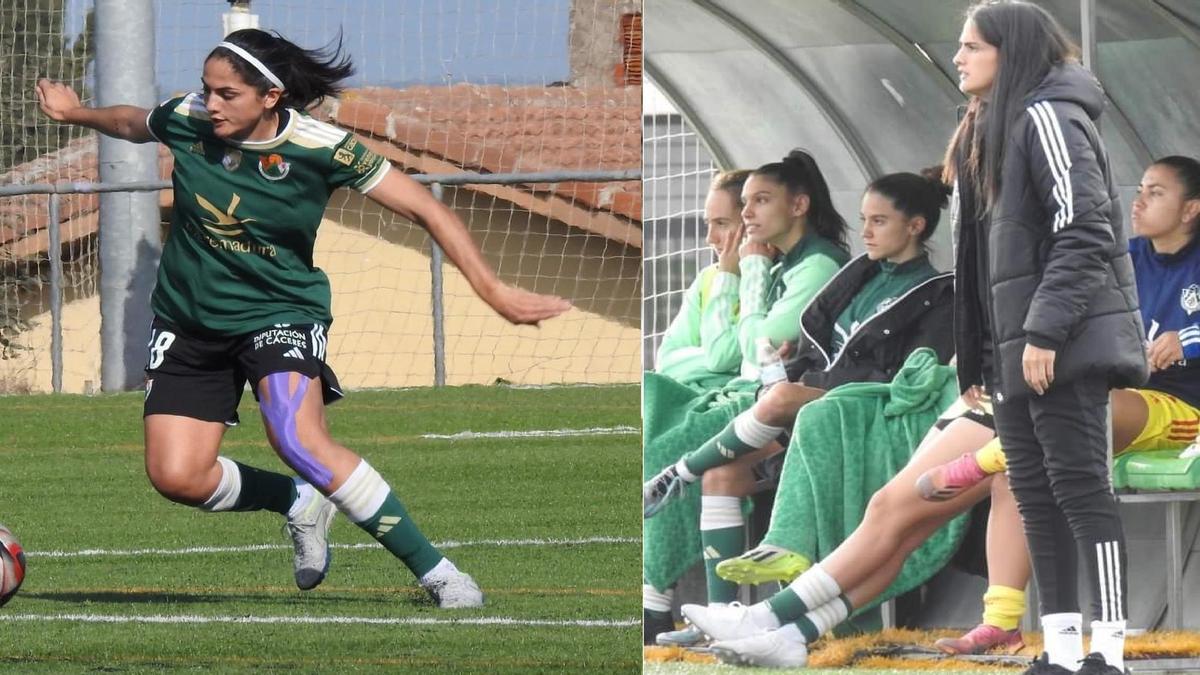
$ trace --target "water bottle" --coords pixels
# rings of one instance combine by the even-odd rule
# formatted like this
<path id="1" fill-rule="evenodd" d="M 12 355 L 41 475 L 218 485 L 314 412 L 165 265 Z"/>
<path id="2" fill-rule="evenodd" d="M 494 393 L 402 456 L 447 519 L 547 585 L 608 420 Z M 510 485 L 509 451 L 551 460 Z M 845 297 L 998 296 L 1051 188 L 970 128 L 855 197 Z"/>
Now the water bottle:
<path id="1" fill-rule="evenodd" d="M 761 383 L 765 387 L 769 387 L 779 382 L 786 381 L 787 377 L 786 369 L 778 352 L 768 337 L 763 336 L 756 339 L 756 358 L 760 374 Z"/>

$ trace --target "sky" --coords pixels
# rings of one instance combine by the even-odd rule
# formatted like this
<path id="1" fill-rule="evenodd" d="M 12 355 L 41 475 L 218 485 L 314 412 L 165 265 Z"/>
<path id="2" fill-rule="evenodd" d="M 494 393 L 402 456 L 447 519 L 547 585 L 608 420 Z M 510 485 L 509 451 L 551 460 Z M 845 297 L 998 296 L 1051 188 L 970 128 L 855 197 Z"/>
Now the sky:
<path id="1" fill-rule="evenodd" d="M 259 16 L 260 28 L 278 30 L 283 36 L 305 48 L 320 47 L 335 39 L 341 27 L 345 46 L 359 70 L 348 82 L 349 86 L 459 83 L 457 82 L 545 84 L 569 79 L 567 47 L 570 0 L 251 0 L 251 11 Z M 160 96 L 197 89 L 203 58 L 222 37 L 221 15 L 230 10 L 226 0 L 155 0 L 156 23 L 157 83 Z M 77 31 L 94 0 L 67 0 L 69 29 Z"/>

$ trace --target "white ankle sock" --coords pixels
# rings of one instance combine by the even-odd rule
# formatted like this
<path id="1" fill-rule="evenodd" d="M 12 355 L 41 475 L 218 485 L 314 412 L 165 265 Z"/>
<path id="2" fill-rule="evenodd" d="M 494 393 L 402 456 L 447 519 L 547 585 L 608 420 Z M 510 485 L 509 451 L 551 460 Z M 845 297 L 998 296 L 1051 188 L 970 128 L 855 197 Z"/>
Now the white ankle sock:
<path id="1" fill-rule="evenodd" d="M 1126 627 L 1126 621 L 1093 621 L 1091 625 L 1092 633 L 1090 651 L 1102 653 L 1108 665 L 1112 666 L 1120 670 L 1124 670 L 1124 661 L 1123 657 Z"/>
<path id="2" fill-rule="evenodd" d="M 675 464 L 675 468 L 679 476 L 685 481 L 689 483 L 693 483 L 697 480 L 698 476 L 690 471 L 687 466 L 685 459 L 681 459 Z"/>
<path id="3" fill-rule="evenodd" d="M 643 608 L 650 611 L 661 612 L 671 612 L 673 596 L 673 589 L 668 589 L 663 592 L 659 592 L 651 584 L 643 584 Z"/>
<path id="4" fill-rule="evenodd" d="M 1051 663 L 1059 665 L 1072 671 L 1077 670 L 1083 657 L 1082 620 L 1082 613 L 1057 613 L 1041 616 L 1041 622 L 1044 636 L 1045 650 Z"/>
<path id="5" fill-rule="evenodd" d="M 436 565 L 420 578 L 421 583 L 425 583 L 432 579 L 452 573 L 458 572 L 458 568 L 447 558 L 443 557 Z"/>

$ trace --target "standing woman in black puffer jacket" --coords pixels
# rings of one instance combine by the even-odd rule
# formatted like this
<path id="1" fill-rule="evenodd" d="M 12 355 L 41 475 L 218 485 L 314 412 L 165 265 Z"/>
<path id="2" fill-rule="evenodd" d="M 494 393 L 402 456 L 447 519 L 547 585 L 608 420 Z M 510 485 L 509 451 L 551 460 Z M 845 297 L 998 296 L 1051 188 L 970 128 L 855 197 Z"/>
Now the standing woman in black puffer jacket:
<path id="1" fill-rule="evenodd" d="M 960 89 L 972 98 L 947 151 L 947 172 L 957 191 L 955 334 L 960 386 L 970 399 L 986 391 L 993 399 L 996 428 L 1007 458 L 1010 483 L 1019 505 L 1039 589 L 1046 651 L 1026 673 L 1121 673 L 1127 603 L 1124 537 L 1107 470 L 1106 415 L 1109 389 L 1142 385 L 1149 374 L 1126 231 L 1104 145 L 1095 124 L 1103 108 L 1104 94 L 1093 76 L 1076 62 L 1077 49 L 1045 10 L 1023 1 L 981 3 L 969 9 L 954 62 L 960 74 Z M 1092 653 L 1084 659 L 1076 571 L 1082 558 L 1091 594 Z"/>

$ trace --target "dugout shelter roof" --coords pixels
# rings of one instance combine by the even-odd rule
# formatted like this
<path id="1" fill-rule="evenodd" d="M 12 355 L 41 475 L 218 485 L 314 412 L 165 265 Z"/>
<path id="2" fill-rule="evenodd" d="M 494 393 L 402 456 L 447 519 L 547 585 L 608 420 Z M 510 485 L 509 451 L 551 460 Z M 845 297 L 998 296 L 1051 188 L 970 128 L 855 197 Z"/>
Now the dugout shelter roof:
<path id="1" fill-rule="evenodd" d="M 893 171 L 913 170 L 939 163 L 963 98 L 952 61 L 968 0 L 647 0 L 646 9 L 645 73 L 691 124 L 722 168 L 754 167 L 780 158 L 793 146 L 813 151 L 848 222 L 855 222 L 861 190 L 870 178 Z M 1096 47 L 1093 68 L 1107 91 L 1108 107 L 1101 123 L 1116 177 L 1127 201 L 1150 159 L 1170 154 L 1200 155 L 1200 3 L 1190 0 L 1096 0 Z M 1077 42 L 1081 39 L 1081 0 L 1036 0 L 1056 16 Z M 940 264 L 946 265 L 949 246 L 941 246 Z M 949 227 L 935 237 L 948 243 Z"/>

